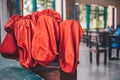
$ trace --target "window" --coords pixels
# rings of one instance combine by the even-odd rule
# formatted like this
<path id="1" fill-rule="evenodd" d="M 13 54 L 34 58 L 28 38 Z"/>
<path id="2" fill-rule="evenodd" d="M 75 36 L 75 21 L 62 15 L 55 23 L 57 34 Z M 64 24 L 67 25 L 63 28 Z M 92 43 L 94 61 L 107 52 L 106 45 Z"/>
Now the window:
<path id="1" fill-rule="evenodd" d="M 33 8 L 32 0 L 23 0 L 23 15 L 25 15 L 29 14 L 33 12 L 32 10 Z"/>

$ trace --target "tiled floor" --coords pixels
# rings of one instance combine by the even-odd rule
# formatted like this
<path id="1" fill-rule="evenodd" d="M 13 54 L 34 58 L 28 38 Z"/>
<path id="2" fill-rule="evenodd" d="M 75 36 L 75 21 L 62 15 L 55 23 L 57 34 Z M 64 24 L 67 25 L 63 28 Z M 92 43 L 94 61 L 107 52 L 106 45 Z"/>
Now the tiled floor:
<path id="1" fill-rule="evenodd" d="M 94 56 L 93 59 L 93 64 L 91 64 L 89 63 L 89 59 L 88 46 L 87 48 L 85 43 L 81 43 L 80 48 L 80 58 L 79 56 L 80 64 L 78 65 L 77 76 L 77 80 L 120 80 L 120 60 L 108 61 L 106 66 L 104 66 L 103 61 L 103 54 L 100 55 L 101 59 L 100 57 L 100 64 L 101 65 L 97 66 L 95 61 L 95 57 Z M 114 53 L 115 53 L 114 49 L 113 52 Z M 95 54 L 93 55 L 95 56 Z"/>
<path id="2" fill-rule="evenodd" d="M 21 67 L 17 61 L 9 59 L 7 59 L 3 58 L 0 54 L 0 80 L 43 80 L 41 77 L 29 70 L 27 70 Z"/>

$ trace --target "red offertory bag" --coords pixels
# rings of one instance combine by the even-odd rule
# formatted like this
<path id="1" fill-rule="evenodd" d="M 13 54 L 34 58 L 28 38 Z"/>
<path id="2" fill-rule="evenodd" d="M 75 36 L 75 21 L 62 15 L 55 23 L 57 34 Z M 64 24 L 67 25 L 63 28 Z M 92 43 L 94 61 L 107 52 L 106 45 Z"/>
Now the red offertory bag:
<path id="1" fill-rule="evenodd" d="M 60 41 L 59 52 L 58 57 L 59 55 L 59 60 L 60 66 L 62 70 L 63 71 L 67 73 L 74 73 L 77 68 L 79 55 L 79 46 L 82 36 L 82 28 L 79 22 L 78 22 L 74 20 L 64 20 L 64 21 L 60 23 Z"/>
<path id="2" fill-rule="evenodd" d="M 16 59 L 17 57 L 17 55 L 16 50 L 17 52 L 16 44 L 13 34 L 9 33 L 7 33 L 5 37 L 1 46 L 0 47 L 0 51 L 2 56 L 6 58 L 12 59 Z"/>

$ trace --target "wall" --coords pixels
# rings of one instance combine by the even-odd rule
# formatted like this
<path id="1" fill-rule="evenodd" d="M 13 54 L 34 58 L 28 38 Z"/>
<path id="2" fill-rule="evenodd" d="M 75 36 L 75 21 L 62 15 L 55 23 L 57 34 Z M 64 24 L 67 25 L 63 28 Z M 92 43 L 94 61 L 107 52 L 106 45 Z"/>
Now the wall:
<path id="1" fill-rule="evenodd" d="M 120 24 L 120 1 L 119 4 L 117 7 L 117 23 Z"/>
<path id="2" fill-rule="evenodd" d="M 62 14 L 61 7 L 61 0 L 56 0 L 56 11 L 61 15 L 62 15 L 61 12 Z"/>
<path id="3" fill-rule="evenodd" d="M 7 4 L 7 0 L 0 0 L 0 11 L 1 9 L 0 16 L 0 44 L 2 41 L 3 43 L 4 37 L 6 34 L 5 29 L 4 31 L 4 26 L 7 21 L 9 17 L 7 9 L 7 5 L 5 4 Z"/>

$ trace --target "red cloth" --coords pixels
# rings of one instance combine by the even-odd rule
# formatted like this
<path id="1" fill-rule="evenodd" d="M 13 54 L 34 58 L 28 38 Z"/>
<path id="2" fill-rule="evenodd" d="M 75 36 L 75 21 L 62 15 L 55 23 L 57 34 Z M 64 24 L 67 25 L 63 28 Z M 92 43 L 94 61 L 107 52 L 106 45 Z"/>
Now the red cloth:
<path id="1" fill-rule="evenodd" d="M 46 10 L 42 10 L 41 13 L 43 15 L 47 15 L 53 17 L 57 22 L 61 22 L 62 20 L 62 19 L 59 13 L 51 9 L 44 9 Z"/>
<path id="2" fill-rule="evenodd" d="M 40 11 L 37 11 L 32 13 L 32 18 L 31 18 L 35 26 L 36 26 L 38 18 L 40 15 Z"/>
<path id="3" fill-rule="evenodd" d="M 42 22 L 39 20 L 38 19 L 39 17 L 44 15 L 49 16 L 48 18 L 51 18 L 47 20 L 48 19 L 46 18 L 46 21 L 49 21 L 47 22 L 44 22 L 45 24 L 48 23 L 46 28 L 46 31 L 48 26 L 48 29 L 50 32 L 48 32 L 49 34 L 51 31 L 50 31 L 49 22 L 50 24 L 52 29 L 52 34 L 50 36 L 52 40 L 51 41 L 53 40 L 53 42 L 51 42 L 50 46 L 53 46 L 53 43 L 57 42 L 55 41 L 59 39 L 59 29 L 58 24 L 59 26 L 58 22 L 62 21 L 62 20 L 59 14 L 56 12 L 52 10 L 48 9 L 45 9 L 47 10 L 43 10 L 42 12 L 36 12 L 32 14 L 25 16 L 22 17 L 17 15 L 12 16 L 8 22 L 6 23 L 5 28 L 6 31 L 12 33 L 14 33 L 16 41 L 17 41 L 18 51 L 18 55 L 19 61 L 22 66 L 26 68 L 28 68 L 36 66 L 37 63 L 36 62 L 32 57 L 31 54 L 32 54 L 31 51 L 32 53 L 32 48 L 35 48 L 33 47 L 32 46 L 32 38 L 34 41 L 33 36 L 34 38 L 34 33 L 38 34 L 34 31 L 38 31 L 33 29 L 37 26 L 36 25 L 39 21 Z M 55 56 L 51 58 L 53 59 L 52 60 L 48 62 L 46 60 L 45 63 L 43 61 L 43 65 L 44 63 L 45 65 L 49 63 L 53 60 Z M 36 45 L 36 41 L 35 44 L 33 40 L 33 42 L 35 46 Z M 52 53 L 49 55 L 53 54 L 55 53 Z M 13 46 L 12 43 L 11 46 Z M 54 30 L 53 28 L 54 26 Z M 54 23 L 51 23 L 52 22 Z M 49 44 L 49 41 L 48 42 Z"/>
<path id="4" fill-rule="evenodd" d="M 17 47 L 16 40 L 14 37 L 14 33 L 13 35 L 14 31 L 14 26 L 15 22 L 21 17 L 19 15 L 15 15 L 11 17 L 7 22 L 4 27 L 6 32 L 7 32 L 7 33 L 0 47 L 0 51 L 2 56 L 6 58 L 12 59 L 16 59 L 18 57 L 17 50 L 16 45 Z"/>
<path id="5" fill-rule="evenodd" d="M 59 13 L 51 9 L 46 9 L 41 11 L 41 15 L 46 15 L 51 17 L 56 21 L 54 22 L 58 22 L 54 24 L 60 25 L 58 24 L 63 21 L 62 20 L 62 19 Z M 57 42 L 59 39 L 59 27 L 57 26 L 53 28 L 55 29 L 54 30 L 56 35 L 55 34 L 56 37 Z"/>
<path id="6" fill-rule="evenodd" d="M 16 14 L 17 15 L 14 15 L 11 17 L 10 18 L 5 25 L 4 28 L 6 32 L 13 33 L 14 31 L 14 26 L 17 21 L 22 17 L 20 16 Z"/>
<path id="7" fill-rule="evenodd" d="M 7 33 L 3 41 L 1 46 L 0 47 L 0 51 L 2 56 L 6 58 L 12 59 L 16 59 L 18 57 L 17 52 L 17 50 L 16 45 L 17 47 L 16 42 L 14 38 L 13 34 L 9 33 Z"/>
<path id="8" fill-rule="evenodd" d="M 57 47 L 56 43 L 59 39 L 59 24 L 62 20 L 61 16 L 59 15 L 60 14 L 50 9 L 46 9 L 40 12 L 37 12 L 33 13 L 33 17 L 34 23 L 36 19 L 36 26 L 34 30 L 34 33 L 32 43 L 32 55 L 35 60 L 41 65 L 47 65 L 51 63 L 55 58 L 57 53 Z"/>
<path id="9" fill-rule="evenodd" d="M 51 16 L 53 18 L 59 23 L 63 20 L 62 19 L 59 13 L 51 9 L 46 9 L 41 11 L 37 11 L 33 13 L 32 14 L 32 19 L 35 24 L 37 23 L 37 20 L 39 16 L 44 15 Z"/>
<path id="10" fill-rule="evenodd" d="M 59 49 L 59 54 L 58 52 L 60 66 L 63 71 L 68 73 L 72 73 L 76 70 L 78 62 L 78 60 L 79 46 L 82 35 L 82 29 L 79 23 L 79 22 L 72 20 L 66 20 L 62 22 L 62 20 L 59 14 L 53 10 L 47 9 L 40 12 L 37 12 L 23 17 L 17 16 L 19 15 L 12 16 L 10 20 L 6 23 L 5 28 L 7 34 L 4 41 L 1 46 L 0 49 L 1 52 L 5 52 L 4 53 L 3 55 L 6 57 L 10 58 L 12 57 L 8 55 L 14 54 L 11 56 L 15 58 L 18 57 L 19 59 L 19 63 L 24 67 L 27 69 L 34 67 L 38 64 L 45 66 L 46 65 L 50 64 L 55 58 L 57 54 L 58 47 Z M 57 42 L 59 41 L 59 47 L 57 46 Z M 18 50 L 18 52 L 16 55 L 15 51 Z M 6 53 L 8 54 L 5 54 Z"/>
<path id="11" fill-rule="evenodd" d="M 32 45 L 32 30 L 34 27 L 34 25 L 31 19 L 31 15 L 26 15 L 28 16 L 25 16 L 20 19 L 15 24 L 14 31 L 15 37 L 17 41 L 19 56 L 19 63 L 24 67 L 28 69 L 32 67 L 35 67 L 36 65 L 36 63 L 33 59 L 31 55 Z"/>
<path id="12" fill-rule="evenodd" d="M 72 20 L 66 20 L 60 23 L 60 41 L 59 52 L 58 57 L 59 55 L 59 60 L 60 66 L 63 71 L 67 73 L 72 73 L 76 70 L 78 62 L 79 50 L 79 46 L 82 35 L 82 29 L 79 23 L 79 22 Z"/>
<path id="13" fill-rule="evenodd" d="M 34 34 L 32 42 L 32 55 L 35 60 L 40 64 L 43 65 L 47 65 L 49 64 L 55 59 L 57 51 L 56 40 L 56 35 L 58 34 L 56 30 L 55 32 L 56 28 L 60 27 L 58 25 L 58 24 L 55 19 L 49 16 L 45 15 L 41 15 L 38 19 L 37 24 L 34 30 L 35 33 Z"/>

